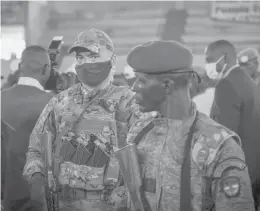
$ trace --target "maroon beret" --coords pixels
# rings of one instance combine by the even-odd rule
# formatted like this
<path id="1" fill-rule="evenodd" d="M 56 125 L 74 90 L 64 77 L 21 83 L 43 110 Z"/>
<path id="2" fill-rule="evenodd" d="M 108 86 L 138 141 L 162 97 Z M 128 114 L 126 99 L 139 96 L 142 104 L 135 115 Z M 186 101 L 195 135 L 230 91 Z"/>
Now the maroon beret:
<path id="1" fill-rule="evenodd" d="M 127 63 L 132 67 L 135 72 L 140 72 L 150 74 L 157 74 L 169 71 L 177 71 L 186 70 L 192 68 L 193 56 L 191 52 L 188 48 L 181 44 L 175 41 L 152 41 L 141 45 L 137 46 L 131 50 L 127 58 Z"/>

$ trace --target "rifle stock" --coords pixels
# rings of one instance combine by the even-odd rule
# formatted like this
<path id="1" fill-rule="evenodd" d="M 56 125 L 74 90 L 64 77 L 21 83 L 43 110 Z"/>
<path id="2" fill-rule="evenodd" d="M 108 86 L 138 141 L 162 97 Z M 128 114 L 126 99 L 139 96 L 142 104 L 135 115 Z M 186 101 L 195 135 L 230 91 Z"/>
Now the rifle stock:
<path id="1" fill-rule="evenodd" d="M 43 141 L 41 142 L 46 144 L 45 153 L 45 189 L 46 199 L 47 203 L 48 211 L 59 211 L 58 193 L 57 190 L 55 179 L 53 175 L 53 160 L 52 145 L 51 134 L 46 131 L 45 133 L 41 134 Z"/>
<path id="2" fill-rule="evenodd" d="M 131 144 L 122 148 L 115 152 L 115 156 L 118 160 L 120 168 L 121 171 L 125 182 L 130 194 L 131 200 L 135 211 L 151 211 L 151 209 L 147 200 L 145 196 L 143 188 L 141 172 L 139 163 L 138 158 L 136 144 Z"/>

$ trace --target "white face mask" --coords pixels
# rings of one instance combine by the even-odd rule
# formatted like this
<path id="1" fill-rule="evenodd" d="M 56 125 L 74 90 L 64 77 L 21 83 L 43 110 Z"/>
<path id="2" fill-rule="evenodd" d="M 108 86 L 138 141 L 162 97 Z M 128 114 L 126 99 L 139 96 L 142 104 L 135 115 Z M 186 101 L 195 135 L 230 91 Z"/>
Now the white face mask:
<path id="1" fill-rule="evenodd" d="M 223 72 L 225 69 L 227 64 L 225 64 L 220 72 L 217 72 L 217 66 L 218 62 L 220 62 L 222 58 L 223 60 L 224 55 L 221 57 L 215 62 L 205 64 L 205 68 L 207 76 L 211 79 L 213 80 L 217 80 L 222 78 L 223 76 Z"/>

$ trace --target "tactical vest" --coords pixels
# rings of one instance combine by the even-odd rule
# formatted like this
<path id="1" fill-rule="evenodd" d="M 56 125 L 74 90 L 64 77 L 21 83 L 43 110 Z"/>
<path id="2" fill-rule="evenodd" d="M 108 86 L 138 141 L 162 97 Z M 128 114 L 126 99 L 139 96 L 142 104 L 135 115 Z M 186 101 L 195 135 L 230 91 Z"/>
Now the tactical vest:
<path id="1" fill-rule="evenodd" d="M 119 167 L 117 161 L 112 154 L 112 146 L 118 146 L 117 137 L 117 126 L 114 117 L 114 110 L 119 98 L 116 94 L 114 97 L 112 93 L 112 96 L 98 98 L 92 101 L 82 114 L 81 117 L 77 123 L 73 123 L 70 131 L 62 136 L 60 140 L 61 144 L 54 143 L 56 146 L 60 146 L 60 150 L 56 148 L 54 152 L 58 150 L 59 154 L 58 158 L 59 162 L 59 168 L 54 170 L 54 174 L 57 178 L 61 192 L 60 197 L 61 199 L 68 200 L 90 199 L 103 200 L 108 193 L 108 189 L 112 189 L 117 185 L 119 177 Z M 77 105 L 66 105 L 61 114 L 60 126 L 59 131 L 69 122 L 77 115 Z"/>

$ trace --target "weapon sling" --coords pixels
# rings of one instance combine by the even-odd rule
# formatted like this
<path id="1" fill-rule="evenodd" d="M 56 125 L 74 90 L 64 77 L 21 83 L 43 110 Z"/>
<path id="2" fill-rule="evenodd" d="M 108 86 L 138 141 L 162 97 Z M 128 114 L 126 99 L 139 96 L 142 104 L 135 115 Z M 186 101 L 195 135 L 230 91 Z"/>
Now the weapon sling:
<path id="1" fill-rule="evenodd" d="M 190 163 L 190 152 L 193 135 L 195 131 L 198 118 L 198 112 L 196 112 L 195 120 L 194 121 L 189 131 L 185 146 L 184 153 L 184 158 L 181 171 L 181 175 L 180 194 L 180 211 L 190 211 L 192 210 L 191 201 L 191 183 L 190 178 L 191 180 Z"/>

